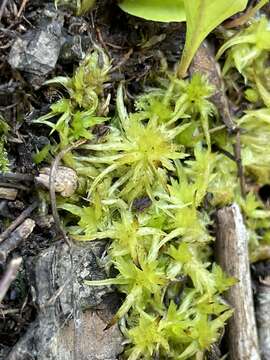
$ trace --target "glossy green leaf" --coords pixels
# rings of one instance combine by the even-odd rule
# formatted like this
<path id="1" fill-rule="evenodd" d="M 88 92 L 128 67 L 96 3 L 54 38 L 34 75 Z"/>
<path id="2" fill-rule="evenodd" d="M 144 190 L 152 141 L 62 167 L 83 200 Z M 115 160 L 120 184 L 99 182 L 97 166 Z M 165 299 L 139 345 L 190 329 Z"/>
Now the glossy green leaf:
<path id="1" fill-rule="evenodd" d="M 178 73 L 180 77 L 184 77 L 192 60 L 192 59 L 203 40 L 206 38 L 209 33 L 225 20 L 235 14 L 245 9 L 249 0 L 184 0 L 185 9 L 186 15 L 187 27 L 186 42 Z"/>
<path id="2" fill-rule="evenodd" d="M 180 22 L 185 21 L 185 15 L 184 4 L 183 0 L 129 0 L 123 0 L 119 5 L 122 10 L 132 15 L 143 18 L 149 20 L 165 22 Z"/>

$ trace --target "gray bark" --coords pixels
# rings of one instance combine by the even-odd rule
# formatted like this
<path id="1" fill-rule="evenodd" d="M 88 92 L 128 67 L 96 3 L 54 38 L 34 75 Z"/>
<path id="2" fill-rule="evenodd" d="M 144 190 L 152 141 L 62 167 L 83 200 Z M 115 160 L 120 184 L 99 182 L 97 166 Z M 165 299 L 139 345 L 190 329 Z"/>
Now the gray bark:
<path id="1" fill-rule="evenodd" d="M 97 243 L 92 245 L 81 247 L 77 246 L 72 249 L 72 254 L 66 244 L 59 244 L 46 250 L 37 258 L 28 263 L 28 275 L 33 285 L 32 294 L 38 309 L 38 315 L 25 334 L 14 347 L 8 356 L 6 360 L 24 360 L 28 359 L 43 360 L 115 360 L 122 351 L 122 336 L 117 324 L 105 331 L 106 326 L 116 310 L 114 301 L 116 296 L 110 287 L 91 287 L 84 284 L 84 280 L 105 278 L 105 273 L 99 265 L 97 258 L 101 257 L 103 247 Z"/>
<path id="2" fill-rule="evenodd" d="M 267 276 L 266 279 L 260 281 L 260 283 L 257 288 L 256 301 L 256 315 L 258 328 L 259 342 L 262 360 L 269 360 L 270 358 L 270 299 L 270 276 Z"/>
<path id="3" fill-rule="evenodd" d="M 226 297 L 229 303 L 234 308 L 234 314 L 228 324 L 228 335 L 227 335 L 229 351 L 229 359 L 234 360 L 260 360 L 258 346 L 256 324 L 255 320 L 253 300 L 249 262 L 247 238 L 247 234 L 239 208 L 235 203 L 233 205 L 219 210 L 217 213 L 217 231 L 216 252 L 218 261 L 225 272 L 229 275 L 238 279 L 238 283 L 229 290 Z"/>

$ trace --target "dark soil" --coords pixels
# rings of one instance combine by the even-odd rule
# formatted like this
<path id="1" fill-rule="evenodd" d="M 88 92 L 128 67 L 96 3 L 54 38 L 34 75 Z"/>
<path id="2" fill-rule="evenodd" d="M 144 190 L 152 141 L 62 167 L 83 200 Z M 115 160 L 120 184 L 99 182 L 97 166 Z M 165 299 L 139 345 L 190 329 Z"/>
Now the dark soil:
<path id="1" fill-rule="evenodd" d="M 130 98 L 140 92 L 145 79 L 150 78 L 153 71 L 158 68 L 164 56 L 171 67 L 179 60 L 181 53 L 179 45 L 184 41 L 184 26 L 180 24 L 171 24 L 153 23 L 130 17 L 121 11 L 113 1 L 102 0 L 89 16 L 75 17 L 70 9 L 55 9 L 53 1 L 29 0 L 24 4 L 19 0 L 9 0 L 0 7 L 0 114 L 10 127 L 6 147 L 10 164 L 10 172 L 28 175 L 25 180 L 20 178 L 10 179 L 0 174 L 0 185 L 8 184 L 18 189 L 18 194 L 15 201 L 0 199 L 0 234 L 35 200 L 39 200 L 39 208 L 30 215 L 36 222 L 35 229 L 28 239 L 12 252 L 6 263 L 0 264 L 0 276 L 3 274 L 10 259 L 19 255 L 23 257 L 23 262 L 16 280 L 12 284 L 0 307 L 0 359 L 4 359 L 9 350 L 25 332 L 30 323 L 34 321 L 36 314 L 35 304 L 30 291 L 31 286 L 24 266 L 42 251 L 60 240 L 52 221 L 48 221 L 51 211 L 49 206 L 39 198 L 31 177 L 37 174 L 38 170 L 32 159 L 33 154 L 49 143 L 49 128 L 33 125 L 31 121 L 48 112 L 49 106 L 61 96 L 61 90 L 54 90 L 42 85 L 44 81 L 58 75 L 65 76 L 71 75 L 86 52 L 92 49 L 95 44 L 103 48 L 110 57 L 114 69 L 106 91 L 114 94 L 119 82 L 125 80 Z M 49 27 L 51 46 L 47 54 L 31 56 L 31 46 L 35 48 L 37 41 L 42 31 L 48 34 Z M 20 40 L 28 44 L 27 50 L 21 51 L 18 44 Z M 55 64 L 51 65 L 52 59 L 55 59 Z"/>
<path id="2" fill-rule="evenodd" d="M 4 6 L 5 0 L 0 7 L 0 114 L 9 125 L 11 129 L 7 137 L 7 148 L 10 165 L 10 172 L 31 175 L 27 180 L 16 179 L 10 180 L 0 174 L 0 186 L 7 183 L 19 189 L 16 201 L 10 201 L 0 198 L 0 234 L 35 200 L 39 201 L 38 209 L 33 212 L 31 216 L 36 222 L 36 227 L 28 239 L 12 252 L 7 262 L 18 255 L 23 257 L 23 264 L 16 279 L 13 283 L 0 307 L 0 359 L 5 359 L 5 355 L 19 339 L 36 316 L 35 302 L 31 295 L 31 287 L 25 267 L 44 249 L 61 240 L 53 223 L 49 221 L 51 212 L 49 205 L 39 197 L 31 177 L 39 172 L 33 161 L 32 155 L 49 143 L 49 131 L 47 127 L 34 125 L 31 121 L 48 112 L 50 105 L 62 95 L 62 89 L 55 90 L 43 85 L 44 81 L 59 75 L 64 76 L 71 75 L 86 52 L 92 49 L 95 44 L 103 48 L 110 56 L 114 70 L 111 75 L 111 80 L 107 85 L 106 91 L 113 96 L 120 81 L 124 80 L 127 85 L 127 96 L 132 100 L 134 95 L 139 94 L 146 79 L 151 79 L 152 72 L 160 67 L 161 62 L 164 57 L 172 68 L 179 59 L 184 40 L 185 28 L 183 24 L 173 24 L 153 23 L 130 17 L 121 11 L 113 0 L 100 0 L 94 10 L 87 16 L 77 17 L 68 9 L 61 8 L 56 10 L 52 1 L 28 0 L 21 9 L 22 0 L 8 0 Z M 16 48 L 18 39 L 34 44 L 42 31 L 51 37 L 51 44 L 55 44 L 47 51 L 48 64 L 44 65 L 44 58 L 27 58 Z M 261 197 L 269 201 L 269 188 L 261 190 Z M 257 273 L 269 271 L 267 266 L 260 265 Z M 0 265 L 0 278 L 6 269 L 6 263 Z M 142 204 L 133 204 L 137 207 L 149 206 L 142 198 Z M 20 57 L 16 66 L 15 55 Z M 54 58 L 56 63 L 51 65 Z M 113 110 L 114 104 L 110 104 Z"/>

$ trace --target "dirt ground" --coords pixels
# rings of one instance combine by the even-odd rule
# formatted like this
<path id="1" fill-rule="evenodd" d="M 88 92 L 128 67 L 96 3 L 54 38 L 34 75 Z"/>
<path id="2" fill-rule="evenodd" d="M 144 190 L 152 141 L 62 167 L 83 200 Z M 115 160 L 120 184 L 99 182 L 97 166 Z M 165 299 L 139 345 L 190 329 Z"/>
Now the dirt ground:
<path id="1" fill-rule="evenodd" d="M 181 52 L 178 44 L 183 42 L 183 25 L 145 22 L 128 16 L 117 7 L 114 1 L 100 1 L 96 9 L 88 16 L 78 17 L 74 16 L 72 10 L 63 8 L 56 10 L 53 2 L 36 0 L 23 1 L 17 0 L 3 1 L 0 10 L 0 114 L 10 126 L 6 147 L 10 164 L 10 172 L 22 174 L 26 176 L 11 180 L 12 186 L 19 191 L 14 201 L 0 199 L 0 233 L 25 210 L 38 199 L 38 195 L 32 180 L 34 176 L 38 174 L 38 170 L 32 159 L 33 154 L 49 143 L 49 131 L 47 127 L 34 125 L 31 121 L 48 112 L 50 105 L 62 95 L 61 90 L 52 90 L 43 85 L 44 81 L 58 75 L 65 76 L 71 75 L 86 52 L 90 51 L 95 43 L 104 48 L 112 60 L 112 64 L 115 68 L 106 92 L 114 93 L 121 79 L 128 84 L 131 100 L 141 89 L 145 78 L 150 77 L 155 68 L 160 66 L 160 60 L 164 55 L 171 66 L 179 60 Z M 0 359 L 6 359 L 6 355 L 22 336 L 37 317 L 36 303 L 31 291 L 32 281 L 29 271 L 38 255 L 60 240 L 54 225 L 49 216 L 51 210 L 44 201 L 29 216 L 35 220 L 36 225 L 32 233 L 11 254 L 8 260 L 22 255 L 23 263 L 16 279 L 12 284 L 1 305 L 0 316 Z M 0 185 L 6 185 L 9 180 L 0 175 Z M 1 263 L 1 274 L 6 268 L 6 263 Z"/>
<path id="2" fill-rule="evenodd" d="M 120 81 L 125 80 L 130 106 L 135 95 L 141 91 L 145 79 L 151 79 L 152 72 L 159 67 L 164 56 L 171 68 L 179 60 L 184 42 L 184 25 L 175 23 L 168 24 L 147 22 L 129 16 L 122 12 L 113 0 L 101 0 L 90 15 L 75 17 L 71 9 L 63 8 L 56 9 L 52 1 L 34 0 L 23 1 L 19 0 L 2 0 L 0 7 L 0 115 L 10 126 L 6 145 L 10 166 L 10 173 L 21 174 L 10 179 L 0 173 L 0 187 L 7 186 L 17 190 L 16 198 L 11 200 L 0 197 L 0 234 L 25 211 L 29 211 L 28 217 L 35 221 L 35 226 L 27 238 L 22 240 L 14 249 L 6 260 L 0 264 L 0 275 L 3 275 L 9 262 L 19 256 L 23 259 L 17 278 L 10 287 L 0 306 L 0 359 L 6 359 L 12 349 L 31 327 L 35 327 L 39 318 L 36 299 L 33 295 L 37 289 L 41 289 L 40 284 L 36 284 L 33 269 L 45 269 L 44 264 L 40 265 L 40 255 L 45 256 L 48 261 L 58 254 L 59 250 L 52 255 L 50 251 L 55 246 L 64 246 L 52 219 L 50 205 L 40 198 L 33 179 L 38 173 L 38 168 L 33 161 L 33 155 L 49 143 L 49 128 L 32 123 L 38 117 L 48 112 L 50 106 L 65 93 L 60 89 L 55 90 L 43 85 L 45 81 L 56 76 L 70 76 L 86 53 L 97 44 L 103 48 L 109 56 L 114 70 L 111 74 L 111 80 L 106 85 L 106 93 L 111 94 L 113 99 Z M 118 295 L 109 296 L 110 303 L 105 296 L 113 290 L 102 289 L 97 293 L 84 295 L 83 300 L 91 298 L 91 308 L 106 312 L 108 308 L 117 308 L 119 300 Z M 103 245 L 97 244 L 91 251 L 92 271 L 98 279 L 104 272 L 94 260 L 103 254 Z M 253 268 L 254 274 L 263 274 L 268 271 L 268 263 L 261 263 L 257 268 Z M 17 349 L 17 355 L 8 359 L 42 359 L 22 353 L 19 357 Z M 63 247 L 61 251 L 67 255 L 62 271 L 68 263 L 68 253 Z M 111 333 L 112 338 L 117 339 L 121 336 L 117 333 Z M 113 359 L 119 350 L 115 344 Z M 112 101 L 110 106 L 113 111 L 115 105 Z M 45 354 L 44 359 L 53 359 Z M 45 274 L 41 281 L 47 281 Z M 78 252 L 78 260 L 82 256 Z"/>

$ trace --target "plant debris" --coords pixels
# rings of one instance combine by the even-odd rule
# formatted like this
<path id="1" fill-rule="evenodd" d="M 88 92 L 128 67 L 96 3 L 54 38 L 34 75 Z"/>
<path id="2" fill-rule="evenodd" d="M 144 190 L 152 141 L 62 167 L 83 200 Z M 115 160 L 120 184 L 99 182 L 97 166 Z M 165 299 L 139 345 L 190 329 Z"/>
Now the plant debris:
<path id="1" fill-rule="evenodd" d="M 270 258 L 269 198 L 260 196 L 270 183 L 269 158 L 270 128 L 269 71 L 268 66 L 270 32 L 267 16 L 262 8 L 264 1 L 234 1 L 230 9 L 225 1 L 203 2 L 195 12 L 192 0 L 173 4 L 181 7 L 181 20 L 187 21 L 187 38 L 184 24 L 168 23 L 164 16 L 176 16 L 157 6 L 142 11 L 148 2 L 138 2 L 136 10 L 128 0 L 118 4 L 112 0 L 88 1 L 56 0 L 56 8 L 52 2 L 10 0 L 2 4 L 0 11 L 1 80 L 0 91 L 0 187 L 15 194 L 0 199 L 0 253 L 2 262 L 1 275 L 5 274 L 5 267 L 15 256 L 23 259 L 17 278 L 6 292 L 2 304 L 5 319 L 0 331 L 0 354 L 9 360 L 24 358 L 29 355 L 42 359 L 87 357 L 107 359 L 216 359 L 226 355 L 219 342 L 229 336 L 224 326 L 232 323 L 233 307 L 241 314 L 234 302 L 229 304 L 224 300 L 226 291 L 238 291 L 242 300 L 243 290 L 236 281 L 248 273 L 248 258 L 253 263 Z M 242 212 L 247 233 L 244 256 L 245 274 L 232 273 L 216 264 L 213 243 L 218 234 L 214 222 L 215 214 L 221 214 L 232 205 Z M 231 19 L 239 26 L 228 29 L 222 21 L 247 7 L 252 10 Z M 129 15 L 125 11 L 145 17 L 166 22 L 146 21 Z M 235 256 L 236 267 L 242 262 Z"/>

